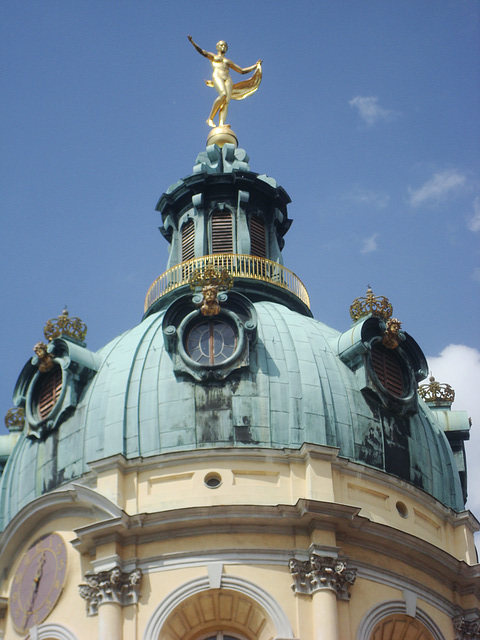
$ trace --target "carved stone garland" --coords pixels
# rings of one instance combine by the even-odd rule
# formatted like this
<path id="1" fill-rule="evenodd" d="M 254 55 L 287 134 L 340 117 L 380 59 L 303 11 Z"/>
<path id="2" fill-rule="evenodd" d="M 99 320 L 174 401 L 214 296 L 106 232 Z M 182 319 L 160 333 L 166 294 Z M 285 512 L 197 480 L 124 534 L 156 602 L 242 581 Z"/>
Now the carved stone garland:
<path id="1" fill-rule="evenodd" d="M 105 602 L 113 602 L 124 606 L 138 602 L 140 586 L 143 575 L 141 569 L 136 569 L 129 573 L 124 572 L 118 567 L 114 567 L 113 569 L 96 573 L 89 573 L 85 574 L 85 578 L 86 584 L 79 584 L 79 590 L 80 596 L 87 601 L 87 612 L 89 616 L 98 614 L 98 607 Z"/>
<path id="2" fill-rule="evenodd" d="M 311 554 L 309 560 L 305 561 L 301 561 L 293 558 L 289 561 L 289 567 L 295 582 L 292 586 L 293 591 L 297 594 L 303 594 L 310 595 L 322 589 L 330 589 L 334 591 L 339 599 L 346 600 L 350 598 L 348 591 L 349 586 L 355 582 L 357 570 L 356 568 L 348 567 L 348 558 L 344 557 L 333 557 Z"/>

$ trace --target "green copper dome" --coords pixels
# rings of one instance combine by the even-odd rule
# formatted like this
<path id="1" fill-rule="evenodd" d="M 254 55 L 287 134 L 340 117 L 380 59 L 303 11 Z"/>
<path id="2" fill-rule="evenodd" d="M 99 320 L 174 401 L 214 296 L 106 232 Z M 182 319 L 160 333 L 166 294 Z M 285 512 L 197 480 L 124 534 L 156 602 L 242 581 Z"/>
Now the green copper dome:
<path id="1" fill-rule="evenodd" d="M 385 329 L 382 319 L 371 315 L 357 321 L 343 335 L 312 318 L 307 306 L 283 277 L 280 252 L 283 236 L 290 224 L 286 211 L 287 195 L 274 181 L 250 172 L 242 151 L 211 149 L 206 151 L 219 162 L 221 173 L 214 173 L 202 154 L 196 172 L 163 195 L 159 205 L 164 221 L 163 233 L 173 245 L 169 267 L 184 270 L 148 307 L 143 322 L 93 354 L 81 343 L 63 336 L 53 339 L 48 348 L 55 364 L 50 372 L 40 373 L 35 359 L 25 365 L 15 391 L 15 403 L 26 407 L 27 424 L 5 466 L 0 485 L 0 529 L 4 528 L 20 509 L 35 498 L 87 473 L 91 462 L 119 454 L 129 459 L 203 448 L 300 448 L 304 442 L 339 448 L 339 455 L 404 479 L 455 510 L 463 510 L 464 504 L 459 474 L 448 440 L 431 410 L 417 396 L 417 382 L 426 376 L 426 362 L 416 342 L 404 333 L 397 349 L 388 351 L 380 342 Z M 246 271 L 253 240 L 266 254 L 254 257 L 279 266 L 276 272 L 266 270 L 234 280 L 232 289 L 218 290 L 214 307 L 204 310 L 205 294 L 190 288 L 182 274 L 215 240 L 210 229 L 212 211 L 231 212 L 234 230 L 233 255 L 242 255 Z M 190 238 L 191 229 L 182 239 L 182 227 L 190 218 L 199 227 L 194 209 L 202 201 L 204 237 L 193 240 L 193 255 L 182 261 L 182 240 Z M 48 416 L 39 415 L 38 401 L 49 384 L 58 384 L 58 395 Z M 212 176 L 224 175 L 221 156 L 231 153 L 230 173 L 235 179 L 212 181 Z M 253 232 L 252 218 L 263 222 L 266 240 L 262 246 Z M 390 373 L 384 378 L 383 364 Z"/>

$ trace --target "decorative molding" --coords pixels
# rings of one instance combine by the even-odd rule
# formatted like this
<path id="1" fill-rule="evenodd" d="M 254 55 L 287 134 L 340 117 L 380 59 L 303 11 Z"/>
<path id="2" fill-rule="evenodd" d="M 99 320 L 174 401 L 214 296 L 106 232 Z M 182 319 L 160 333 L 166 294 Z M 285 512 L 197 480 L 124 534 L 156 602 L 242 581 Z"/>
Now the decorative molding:
<path id="1" fill-rule="evenodd" d="M 103 571 L 96 573 L 93 572 L 85 574 L 85 578 L 86 584 L 79 584 L 79 590 L 80 596 L 87 601 L 87 612 L 90 616 L 98 614 L 98 607 L 103 604 L 109 602 L 113 602 L 123 606 L 138 603 L 140 586 L 142 578 L 142 571 L 138 568 L 129 573 L 124 572 L 117 566 L 107 571 Z"/>
<path id="2" fill-rule="evenodd" d="M 278 640 L 295 640 L 290 623 L 281 605 L 267 592 L 257 585 L 242 578 L 231 576 L 223 575 L 221 588 L 239 592 L 250 598 L 261 606 L 272 622 L 276 630 Z M 210 589 L 209 575 L 186 582 L 173 590 L 157 607 L 150 618 L 144 630 L 143 640 L 157 640 L 161 635 L 162 627 L 172 612 L 185 600 L 193 595 Z"/>
<path id="3" fill-rule="evenodd" d="M 465 611 L 455 616 L 452 620 L 455 631 L 455 640 L 480 640 L 480 614 L 478 610 L 472 610 L 470 611 Z"/>
<path id="4" fill-rule="evenodd" d="M 407 615 L 407 602 L 399 600 L 390 600 L 378 603 L 371 608 L 365 615 L 361 621 L 355 636 L 356 640 L 363 640 L 370 638 L 377 624 L 384 618 L 390 615 L 398 613 Z M 434 640 L 446 640 L 446 638 L 442 633 L 436 623 L 424 612 L 418 608 L 416 610 L 415 619 L 422 623 L 429 632 L 433 636 Z"/>
<path id="5" fill-rule="evenodd" d="M 69 629 L 62 625 L 51 623 L 47 623 L 32 627 L 29 631 L 28 640 L 78 640 L 77 636 Z"/>
<path id="6" fill-rule="evenodd" d="M 342 600 L 348 600 L 350 597 L 348 589 L 356 580 L 357 569 L 348 566 L 348 557 L 338 557 L 324 556 L 312 553 L 307 561 L 301 561 L 294 558 L 290 559 L 289 564 L 290 570 L 295 581 L 292 588 L 296 594 L 300 594 L 311 595 L 320 590 L 325 589 L 333 590 L 338 598 Z"/>

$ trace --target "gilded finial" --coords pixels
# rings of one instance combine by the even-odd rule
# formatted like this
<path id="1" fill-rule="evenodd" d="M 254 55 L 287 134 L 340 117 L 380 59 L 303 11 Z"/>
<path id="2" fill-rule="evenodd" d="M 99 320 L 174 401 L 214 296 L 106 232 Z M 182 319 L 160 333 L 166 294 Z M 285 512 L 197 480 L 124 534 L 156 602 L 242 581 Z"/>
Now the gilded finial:
<path id="1" fill-rule="evenodd" d="M 450 406 L 453 402 L 455 398 L 455 392 L 449 384 L 437 382 L 433 376 L 431 376 L 428 383 L 423 384 L 419 386 L 418 391 L 419 395 L 427 402 L 438 406 Z"/>
<path id="2" fill-rule="evenodd" d="M 70 317 L 67 308 L 65 307 L 61 314 L 57 318 L 48 320 L 44 328 L 44 336 L 49 342 L 63 335 L 82 342 L 86 337 L 87 329 L 86 325 L 77 317 Z"/>
<path id="3" fill-rule="evenodd" d="M 220 311 L 220 307 L 217 296 L 220 291 L 224 291 L 230 289 L 233 285 L 233 278 L 230 274 L 227 269 L 215 269 L 213 265 L 209 265 L 204 268 L 196 270 L 192 275 L 189 281 L 190 287 L 194 290 L 201 287 L 202 297 L 200 309 L 202 315 L 209 316 L 217 315 Z"/>
<path id="4" fill-rule="evenodd" d="M 25 423 L 25 413 L 23 408 L 19 407 L 15 408 L 12 408 L 8 410 L 5 416 L 5 425 L 10 432 L 15 432 L 22 431 L 24 427 Z"/>
<path id="5" fill-rule="evenodd" d="M 365 297 L 360 297 L 355 299 L 350 307 L 350 316 L 355 322 L 361 318 L 370 314 L 374 316 L 379 317 L 385 320 L 391 318 L 394 309 L 386 296 L 375 296 L 369 284 Z"/>

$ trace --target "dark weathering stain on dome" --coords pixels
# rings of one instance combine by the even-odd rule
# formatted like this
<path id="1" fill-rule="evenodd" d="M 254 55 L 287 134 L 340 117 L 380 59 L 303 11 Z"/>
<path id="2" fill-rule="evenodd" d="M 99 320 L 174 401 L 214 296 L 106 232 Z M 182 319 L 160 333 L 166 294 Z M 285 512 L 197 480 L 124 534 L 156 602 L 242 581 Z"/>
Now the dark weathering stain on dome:
<path id="1" fill-rule="evenodd" d="M 411 469 L 410 456 L 410 444 L 411 426 L 409 417 L 396 414 L 387 410 L 369 397 L 364 395 L 375 419 L 375 423 L 371 424 L 360 445 L 356 445 L 356 454 L 359 460 L 371 466 L 382 469 L 407 481 L 423 489 L 423 479 L 421 471 L 417 468 Z"/>
<path id="2" fill-rule="evenodd" d="M 195 409 L 197 436 L 199 444 L 209 444 L 225 442 L 229 442 L 229 437 L 231 433 L 232 409 L 232 401 L 231 394 L 227 392 L 227 386 L 221 385 L 208 384 L 208 385 L 195 385 Z"/>

